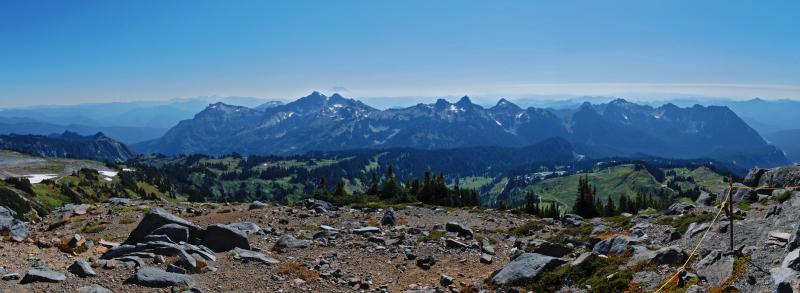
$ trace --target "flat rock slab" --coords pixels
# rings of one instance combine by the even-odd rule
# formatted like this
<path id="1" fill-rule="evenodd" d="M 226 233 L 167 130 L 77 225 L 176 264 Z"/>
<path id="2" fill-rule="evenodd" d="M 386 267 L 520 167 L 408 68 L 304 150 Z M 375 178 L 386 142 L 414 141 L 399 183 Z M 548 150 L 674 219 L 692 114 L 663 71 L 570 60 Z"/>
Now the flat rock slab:
<path id="1" fill-rule="evenodd" d="M 44 282 L 57 283 L 66 280 L 66 275 L 53 271 L 48 268 L 31 268 L 23 278 L 20 283 L 25 284 L 29 283 Z"/>
<path id="2" fill-rule="evenodd" d="M 270 256 L 260 252 L 248 250 L 237 248 L 233 250 L 234 255 L 234 259 L 245 261 L 252 261 L 259 262 L 267 264 L 278 264 L 279 262 L 278 260 Z"/>
<path id="3" fill-rule="evenodd" d="M 90 286 L 86 286 L 79 288 L 74 292 L 78 293 L 111 293 L 112 291 L 99 285 L 94 284 Z"/>
<path id="4" fill-rule="evenodd" d="M 303 240 L 295 238 L 293 235 L 287 234 L 279 238 L 275 245 L 276 247 L 281 248 L 304 248 L 308 247 L 312 242 L 308 240 Z"/>
<path id="5" fill-rule="evenodd" d="M 534 279 L 539 273 L 550 270 L 567 262 L 561 259 L 534 253 L 524 253 L 513 260 L 504 267 L 492 277 L 490 283 L 494 285 L 514 285 L 523 283 Z"/>
<path id="6" fill-rule="evenodd" d="M 173 273 L 167 272 L 163 270 L 151 267 L 141 267 L 139 271 L 130 278 L 129 278 L 127 282 L 148 287 L 159 288 L 183 285 L 184 286 L 190 286 L 194 283 L 191 277 L 183 274 Z"/>

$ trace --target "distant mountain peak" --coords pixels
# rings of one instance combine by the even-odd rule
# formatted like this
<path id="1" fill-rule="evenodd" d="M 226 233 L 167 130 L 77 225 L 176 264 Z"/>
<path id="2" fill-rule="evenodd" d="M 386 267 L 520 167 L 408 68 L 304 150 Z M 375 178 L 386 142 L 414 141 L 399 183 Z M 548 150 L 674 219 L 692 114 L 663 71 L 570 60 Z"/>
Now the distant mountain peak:
<path id="1" fill-rule="evenodd" d="M 496 104 L 495 106 L 490 109 L 496 110 L 505 109 L 513 111 L 521 111 L 522 109 L 517 105 L 509 101 L 504 98 L 501 98 Z"/>
<path id="2" fill-rule="evenodd" d="M 472 103 L 469 97 L 468 96 L 464 96 L 455 104 L 460 105 L 471 105 Z"/>

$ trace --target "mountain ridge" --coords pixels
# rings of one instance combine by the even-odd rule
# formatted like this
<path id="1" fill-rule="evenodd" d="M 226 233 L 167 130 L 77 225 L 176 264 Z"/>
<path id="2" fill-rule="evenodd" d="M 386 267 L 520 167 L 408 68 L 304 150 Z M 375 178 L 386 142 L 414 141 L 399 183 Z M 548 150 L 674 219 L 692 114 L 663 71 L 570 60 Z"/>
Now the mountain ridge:
<path id="1" fill-rule="evenodd" d="M 314 151 L 330 151 L 360 148 L 381 148 L 404 147 L 432 149 L 477 146 L 520 146 L 529 145 L 551 137 L 562 137 L 572 143 L 592 148 L 610 155 L 627 155 L 642 153 L 664 157 L 687 158 L 712 157 L 720 150 L 751 153 L 758 150 L 772 157 L 763 160 L 771 165 L 787 163 L 786 159 L 729 108 L 725 107 L 695 105 L 686 109 L 670 104 L 655 107 L 640 105 L 619 99 L 603 104 L 583 103 L 575 113 L 561 117 L 549 109 L 531 107 L 524 109 L 504 99 L 499 100 L 495 106 L 488 108 L 475 104 L 466 95 L 453 104 L 441 98 L 430 104 L 421 103 L 407 108 L 380 110 L 353 99 L 334 94 L 329 97 L 315 91 L 309 95 L 286 104 L 273 106 L 261 111 L 245 107 L 232 108 L 223 103 L 212 104 L 189 120 L 183 120 L 160 138 L 134 145 L 135 149 L 145 153 L 154 152 L 170 154 L 195 153 L 222 154 L 226 153 L 290 155 Z M 747 162 L 758 165 L 764 162 Z"/>

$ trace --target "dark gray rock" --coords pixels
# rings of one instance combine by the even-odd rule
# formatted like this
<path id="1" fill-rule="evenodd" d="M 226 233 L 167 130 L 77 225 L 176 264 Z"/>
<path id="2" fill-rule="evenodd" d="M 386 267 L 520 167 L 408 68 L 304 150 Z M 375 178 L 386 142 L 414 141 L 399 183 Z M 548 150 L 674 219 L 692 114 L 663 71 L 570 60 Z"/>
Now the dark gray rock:
<path id="1" fill-rule="evenodd" d="M 627 252 L 632 251 L 632 246 L 640 244 L 639 239 L 631 237 L 625 236 L 616 236 L 611 238 L 606 239 L 599 242 L 594 246 L 592 252 L 596 254 L 603 255 L 623 255 Z"/>
<path id="2" fill-rule="evenodd" d="M 800 186 L 800 166 L 788 166 L 784 167 L 780 167 L 768 170 L 760 176 L 758 186 L 777 188 L 785 188 L 797 186 Z"/>
<path id="3" fill-rule="evenodd" d="M 702 191 L 698 197 L 695 201 L 696 206 L 697 205 L 704 206 L 709 206 L 713 204 L 713 201 L 717 198 L 706 191 Z"/>
<path id="4" fill-rule="evenodd" d="M 173 264 L 169 264 L 167 267 L 166 272 L 180 274 L 187 274 L 188 272 L 187 270 L 179 266 L 177 266 Z"/>
<path id="5" fill-rule="evenodd" d="M 249 222 L 239 222 L 235 223 L 231 223 L 226 226 L 231 227 L 239 230 L 246 233 L 247 234 L 252 234 L 257 232 L 261 230 L 261 229 L 257 224 Z"/>
<path id="6" fill-rule="evenodd" d="M 752 168 L 745 177 L 742 183 L 746 186 L 753 187 L 758 187 L 760 179 L 763 175 L 765 173 L 769 170 L 768 169 L 758 168 Z"/>
<path id="7" fill-rule="evenodd" d="M 699 223 L 691 223 L 687 229 L 686 235 L 690 238 L 703 233 L 707 230 L 710 224 L 708 222 L 704 222 L 704 223 L 697 224 Z"/>
<path id="8" fill-rule="evenodd" d="M 454 232 L 458 234 L 459 236 L 464 237 L 473 237 L 474 234 L 472 230 L 467 224 L 459 222 L 448 222 L 445 226 L 445 230 L 448 232 Z"/>
<path id="9" fill-rule="evenodd" d="M 17 273 L 7 273 L 2 276 L 2 280 L 4 281 L 19 280 L 21 279 L 21 276 Z"/>
<path id="10" fill-rule="evenodd" d="M 446 275 L 441 275 L 439 280 L 439 284 L 442 286 L 446 287 L 451 285 L 454 284 L 454 278 Z"/>
<path id="11" fill-rule="evenodd" d="M 329 211 L 337 211 L 338 207 L 328 202 L 320 200 L 310 199 L 305 199 L 298 202 L 298 204 L 308 209 L 312 209 L 320 213 L 325 213 Z"/>
<path id="12" fill-rule="evenodd" d="M 215 252 L 224 252 L 229 251 L 237 247 L 245 249 L 250 249 L 250 245 L 246 234 L 239 229 L 225 225 L 216 224 L 207 226 L 202 244 Z"/>
<path id="13" fill-rule="evenodd" d="M 744 201 L 757 201 L 758 195 L 756 191 L 752 189 L 744 187 L 740 185 L 741 186 L 734 186 L 734 190 L 732 192 L 732 199 L 734 203 L 738 203 Z M 723 201 L 727 195 L 728 188 L 726 188 L 717 195 L 716 200 Z"/>
<path id="14" fill-rule="evenodd" d="M 692 211 L 695 207 L 694 205 L 680 202 L 676 202 L 668 207 L 663 214 L 668 215 L 680 215 L 688 211 Z"/>
<path id="15" fill-rule="evenodd" d="M 454 239 L 447 238 L 446 240 L 445 238 L 445 245 L 447 248 L 464 249 L 469 247 L 468 245 L 464 243 Z"/>
<path id="16" fill-rule="evenodd" d="M 556 258 L 534 253 L 523 253 L 501 269 L 491 277 L 490 284 L 495 285 L 518 285 L 533 280 L 539 274 L 550 270 L 565 263 L 566 261 Z"/>
<path id="17" fill-rule="evenodd" d="M 785 256 L 783 261 L 781 267 L 794 269 L 796 271 L 800 271 L 800 249 L 795 249 L 790 252 Z"/>
<path id="18" fill-rule="evenodd" d="M 797 272 L 791 269 L 782 267 L 780 268 L 774 268 L 770 269 L 770 274 L 773 282 L 772 291 L 774 293 L 790 293 L 794 292 L 792 288 L 792 283 L 797 277 Z"/>
<path id="19" fill-rule="evenodd" d="M 436 261 L 434 257 L 430 255 L 426 255 L 428 256 L 421 257 L 416 260 L 416 265 L 422 269 L 425 270 L 430 269 L 434 264 L 435 266 Z"/>
<path id="20" fill-rule="evenodd" d="M 682 236 L 679 232 L 675 231 L 671 231 L 667 236 L 664 241 L 665 242 L 667 243 L 680 239 Z"/>
<path id="21" fill-rule="evenodd" d="M 695 265 L 697 273 L 701 280 L 704 280 L 712 286 L 720 286 L 729 276 L 733 274 L 734 257 L 726 254 L 719 250 L 712 250 L 702 259 Z"/>
<path id="22" fill-rule="evenodd" d="M 580 216 L 575 214 L 566 214 L 562 219 L 563 223 L 564 223 L 569 226 L 576 227 L 583 225 L 583 217 Z"/>
<path id="23" fill-rule="evenodd" d="M 112 291 L 99 285 L 95 284 L 93 284 L 93 285 L 81 287 L 74 292 L 79 293 L 111 293 Z"/>
<path id="24" fill-rule="evenodd" d="M 201 238 L 201 228 L 193 223 L 171 214 L 159 207 L 154 207 L 147 213 L 137 226 L 130 234 L 124 244 L 133 244 L 141 242 L 146 236 L 151 234 L 155 230 L 167 224 L 175 224 L 183 226 L 187 228 L 191 239 Z"/>
<path id="25" fill-rule="evenodd" d="M 28 227 L 27 223 L 19 220 L 15 217 L 17 216 L 15 212 L 0 205 L 0 234 L 6 234 L 10 236 L 12 240 L 19 242 L 23 241 L 29 236 Z"/>
<path id="26" fill-rule="evenodd" d="M 106 202 L 113 205 L 126 205 L 130 204 L 131 200 L 132 199 L 127 198 L 111 197 L 113 198 L 109 198 Z"/>
<path id="27" fill-rule="evenodd" d="M 662 265 L 672 265 L 670 266 L 682 265 L 684 261 L 688 258 L 688 255 L 677 246 L 671 246 L 662 248 L 656 251 L 653 257 L 650 261 L 651 264 Z"/>
<path id="28" fill-rule="evenodd" d="M 159 288 L 175 286 L 190 286 L 194 283 L 192 279 L 189 275 L 167 272 L 163 270 L 151 267 L 142 267 L 126 282 L 147 287 Z"/>
<path id="29" fill-rule="evenodd" d="M 308 240 L 297 239 L 292 234 L 286 234 L 279 238 L 275 245 L 278 248 L 288 248 L 292 249 L 299 248 L 304 248 L 308 247 L 312 242 Z"/>
<path id="30" fill-rule="evenodd" d="M 789 242 L 787 246 L 787 250 L 790 251 L 795 249 L 800 248 L 800 224 L 798 224 L 795 228 L 795 229 L 791 236 L 791 240 Z"/>
<path id="31" fill-rule="evenodd" d="M 495 249 L 493 245 L 486 239 L 484 238 L 481 244 L 481 252 L 487 254 L 491 255 L 495 255 Z"/>
<path id="32" fill-rule="evenodd" d="M 43 267 L 34 267 L 29 269 L 27 273 L 20 282 L 22 284 L 41 282 L 46 282 L 55 283 L 67 280 L 65 275 L 51 270 L 51 269 Z"/>
<path id="33" fill-rule="evenodd" d="M 262 209 L 268 206 L 264 203 L 259 201 L 253 201 L 249 206 L 249 210 L 260 209 Z"/>
<path id="34" fill-rule="evenodd" d="M 481 254 L 480 263 L 489 264 L 491 264 L 493 261 L 493 256 L 489 254 L 485 253 Z"/>
<path id="35" fill-rule="evenodd" d="M 562 257 L 570 253 L 573 249 L 565 245 L 544 241 L 536 241 L 529 246 L 527 250 L 530 252 L 553 257 Z"/>
<path id="36" fill-rule="evenodd" d="M 260 252 L 235 248 L 233 251 L 234 255 L 234 259 L 241 260 L 246 262 L 251 261 L 259 262 L 267 264 L 278 264 L 279 262 L 278 260 L 272 257 Z"/>
<path id="37" fill-rule="evenodd" d="M 365 227 L 354 229 L 352 231 L 353 233 L 358 234 L 362 234 L 377 233 L 381 232 L 381 229 L 377 227 L 373 227 L 369 226 L 371 227 Z"/>
<path id="38" fill-rule="evenodd" d="M 390 209 L 387 209 L 382 218 L 380 224 L 383 226 L 395 226 L 397 223 L 397 219 L 394 211 L 393 208 L 388 208 Z"/>
<path id="39" fill-rule="evenodd" d="M 92 269 L 90 264 L 87 262 L 83 260 L 76 260 L 73 264 L 68 267 L 68 271 L 75 275 L 79 277 L 83 277 L 94 276 L 96 275 L 96 272 Z"/>
<path id="40" fill-rule="evenodd" d="M 171 241 L 176 243 L 181 242 L 189 242 L 189 229 L 185 226 L 177 224 L 166 224 L 152 231 L 149 235 L 164 235 L 168 237 Z"/>

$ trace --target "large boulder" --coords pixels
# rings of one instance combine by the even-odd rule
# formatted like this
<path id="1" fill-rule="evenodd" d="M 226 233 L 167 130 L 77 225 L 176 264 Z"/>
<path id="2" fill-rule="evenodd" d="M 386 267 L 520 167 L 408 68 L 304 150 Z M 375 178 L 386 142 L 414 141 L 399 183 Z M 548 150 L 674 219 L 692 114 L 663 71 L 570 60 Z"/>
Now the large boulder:
<path id="1" fill-rule="evenodd" d="M 748 173 L 744 179 L 743 182 L 744 185 L 750 187 L 758 187 L 759 185 L 760 178 L 762 177 L 764 173 L 768 171 L 768 169 L 758 168 L 752 168 Z"/>
<path id="2" fill-rule="evenodd" d="M 250 222 L 236 222 L 238 223 L 233 223 L 226 225 L 229 227 L 237 229 L 247 234 L 251 234 L 259 232 L 261 229 L 257 224 Z"/>
<path id="3" fill-rule="evenodd" d="M 772 292 L 777 293 L 790 293 L 795 292 L 792 287 L 793 281 L 797 279 L 797 271 L 788 268 L 781 267 L 769 269 L 773 283 Z"/>
<path id="4" fill-rule="evenodd" d="M 202 238 L 201 235 L 202 230 L 199 226 L 169 213 L 165 210 L 158 207 L 154 207 L 147 213 L 137 226 L 130 234 L 128 238 L 124 243 L 127 244 L 133 244 L 141 242 L 145 237 L 149 235 L 155 230 L 165 225 L 174 224 L 186 227 L 189 231 L 189 235 L 190 239 Z"/>
<path id="5" fill-rule="evenodd" d="M 0 206 L 0 234 L 7 234 L 15 241 L 21 242 L 28 237 L 28 228 L 27 223 L 23 222 L 16 218 L 16 213 L 13 211 L 2 206 Z"/>
<path id="6" fill-rule="evenodd" d="M 337 211 L 338 207 L 328 202 L 320 200 L 312 199 L 305 199 L 298 202 L 298 204 L 308 209 L 312 209 L 320 213 L 324 213 L 330 211 Z"/>
<path id="7" fill-rule="evenodd" d="M 553 257 L 562 257 L 570 253 L 573 249 L 565 245 L 557 243 L 550 242 L 539 240 L 533 240 L 528 246 L 526 250 L 530 252 Z"/>
<path id="8" fill-rule="evenodd" d="M 623 255 L 633 250 L 633 246 L 640 244 L 640 240 L 637 238 L 626 236 L 619 235 L 609 238 L 603 240 L 597 243 L 593 248 L 592 253 L 600 255 Z"/>
<path id="9" fill-rule="evenodd" d="M 750 188 L 741 185 L 733 187 L 732 195 L 732 199 L 734 203 L 738 203 L 744 201 L 749 201 L 753 202 L 758 200 L 758 195 L 756 191 Z M 724 201 L 726 197 L 728 192 L 728 188 L 726 188 L 718 194 L 716 199 L 720 201 Z"/>
<path id="10" fill-rule="evenodd" d="M 550 270 L 567 262 L 558 258 L 532 253 L 523 253 L 505 266 L 497 272 L 491 277 L 490 284 L 503 286 L 510 285 L 518 285 L 534 279 L 540 273 Z"/>
<path id="11" fill-rule="evenodd" d="M 223 252 L 231 250 L 235 248 L 250 249 L 250 245 L 246 233 L 234 227 L 218 224 L 214 224 L 207 227 L 202 244 L 215 252 Z"/>
<path id="12" fill-rule="evenodd" d="M 159 288 L 177 286 L 190 286 L 194 283 L 190 276 L 183 274 L 167 272 L 158 268 L 148 267 L 143 267 L 138 270 L 139 271 L 127 280 L 128 283 L 149 287 Z"/>
<path id="13" fill-rule="evenodd" d="M 189 242 L 189 229 L 185 226 L 177 224 L 166 224 L 152 231 L 149 235 L 163 235 L 168 237 L 172 241 L 176 243 L 183 242 Z"/>
<path id="14" fill-rule="evenodd" d="M 389 208 L 385 213 L 381 220 L 380 224 L 383 226 L 393 226 L 397 225 L 397 219 L 394 211 L 393 208 Z"/>
<path id="15" fill-rule="evenodd" d="M 785 167 L 778 167 L 765 172 L 759 177 L 758 186 L 763 187 L 784 188 L 800 186 L 800 166 L 787 166 Z"/>
<path id="16" fill-rule="evenodd" d="M 653 257 L 650 261 L 651 264 L 660 265 L 668 265 L 675 266 L 683 264 L 689 256 L 682 250 L 676 246 L 668 246 L 670 247 L 665 247 L 658 250 L 654 253 Z"/>
<path id="17" fill-rule="evenodd" d="M 790 251 L 795 249 L 800 248 L 800 224 L 798 224 L 795 228 L 795 230 L 793 234 L 792 232 L 791 239 L 788 244 L 787 249 L 788 250 Z"/>
<path id="18" fill-rule="evenodd" d="M 695 201 L 696 206 L 697 205 L 704 206 L 709 206 L 713 204 L 713 202 L 716 198 L 712 195 L 709 193 L 705 191 L 701 191 L 700 195 L 698 197 Z"/>
<path id="19" fill-rule="evenodd" d="M 292 249 L 297 248 L 304 248 L 308 247 L 312 242 L 308 240 L 297 239 L 292 234 L 286 234 L 279 238 L 275 245 L 276 248 L 288 248 Z"/>
<path id="20" fill-rule="evenodd" d="M 473 237 L 474 234 L 472 230 L 467 224 L 460 222 L 448 222 L 445 226 L 446 231 L 449 232 L 454 232 L 458 234 L 459 236 L 464 237 Z"/>
<path id="21" fill-rule="evenodd" d="M 581 226 L 583 223 L 584 218 L 576 214 L 565 214 L 562 220 L 566 225 L 576 227 Z"/>
<path id="22" fill-rule="evenodd" d="M 663 213 L 666 215 L 679 215 L 684 213 L 685 212 L 693 210 L 695 207 L 694 205 L 680 202 L 676 202 L 668 207 L 667 210 Z"/>
<path id="23" fill-rule="evenodd" d="M 708 283 L 713 286 L 720 286 L 727 278 L 733 274 L 734 264 L 735 258 L 731 255 L 727 255 L 719 250 L 714 250 L 709 253 L 695 265 L 696 270 L 699 277 Z"/>

